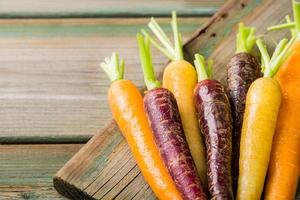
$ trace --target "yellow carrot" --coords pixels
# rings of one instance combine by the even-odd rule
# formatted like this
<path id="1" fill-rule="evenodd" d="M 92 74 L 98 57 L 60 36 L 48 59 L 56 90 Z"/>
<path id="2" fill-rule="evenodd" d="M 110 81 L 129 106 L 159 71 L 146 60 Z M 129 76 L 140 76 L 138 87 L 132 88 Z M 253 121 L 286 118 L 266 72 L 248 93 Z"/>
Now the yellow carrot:
<path id="1" fill-rule="evenodd" d="M 236 195 L 237 200 L 260 200 L 264 185 L 265 177 L 267 172 L 272 145 L 272 141 L 276 126 L 277 117 L 281 102 L 281 90 L 277 81 L 272 78 L 276 73 L 281 64 L 286 57 L 293 40 L 291 40 L 287 45 L 287 40 L 283 39 L 276 48 L 271 59 L 270 58 L 265 46 L 262 43 L 261 39 L 257 39 L 257 44 L 261 52 L 264 72 L 264 77 L 258 79 L 252 83 L 247 93 L 245 111 L 241 136 L 240 150 L 239 173 L 237 196 Z"/>
<path id="2" fill-rule="evenodd" d="M 197 74 L 195 68 L 188 62 L 184 60 L 182 51 L 181 36 L 178 29 L 176 13 L 172 12 L 172 21 L 171 23 L 174 36 L 174 46 L 170 41 L 166 35 L 154 19 L 152 18 L 148 25 L 153 32 L 164 46 L 163 48 L 151 38 L 151 42 L 163 53 L 172 60 L 167 66 L 164 71 L 163 80 L 163 87 L 169 89 L 174 95 L 177 101 L 178 106 L 186 138 L 199 175 L 202 183 L 204 187 L 207 187 L 206 162 L 204 142 L 198 125 L 193 99 L 193 91 L 197 81 Z M 144 30 L 143 33 L 149 36 Z"/>

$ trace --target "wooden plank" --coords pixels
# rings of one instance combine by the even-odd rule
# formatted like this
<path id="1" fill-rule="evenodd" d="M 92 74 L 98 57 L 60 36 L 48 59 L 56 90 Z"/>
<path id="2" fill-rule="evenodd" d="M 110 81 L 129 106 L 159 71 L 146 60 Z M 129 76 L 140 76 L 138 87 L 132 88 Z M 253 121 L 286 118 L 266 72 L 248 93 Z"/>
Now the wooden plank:
<path id="1" fill-rule="evenodd" d="M 107 56 L 116 51 L 126 59 L 126 77 L 132 80 L 140 87 L 144 86 L 138 55 L 135 34 L 147 23 L 148 19 L 73 19 L 39 20 L 0 20 L 0 118 L 0 143 L 45 142 L 83 142 L 88 140 L 93 134 L 107 123 L 111 118 L 107 103 L 106 94 L 109 85 L 109 81 L 98 65 Z M 185 37 L 190 36 L 199 26 L 205 22 L 207 18 L 180 18 L 181 28 Z M 157 71 L 161 71 L 166 61 L 165 57 L 155 51 L 153 57 Z M 163 26 L 170 34 L 169 19 L 159 19 Z"/>
<path id="2" fill-rule="evenodd" d="M 68 145 L 0 145 L 0 195 L 0 199 L 7 200 L 23 199 L 36 200 L 41 199 L 61 200 L 65 198 L 58 194 L 53 187 L 52 178 L 53 174 L 76 152 L 83 146 L 80 144 L 70 144 Z"/>
<path id="3" fill-rule="evenodd" d="M 0 185 L 0 190 L 1 200 L 25 200 L 23 199 L 30 200 L 42 200 L 46 199 L 57 200 L 66 200 L 68 199 L 64 197 L 55 191 L 55 189 L 51 186 L 37 186 L 39 187 L 31 186 L 4 186 Z"/>
<path id="4" fill-rule="evenodd" d="M 172 10 L 177 10 L 181 16 L 212 16 L 217 10 L 227 0 L 203 0 L 199 1 L 195 0 L 182 1 L 172 0 L 167 0 L 163 1 L 155 0 L 150 1 L 144 0 L 126 0 L 128 1 L 116 0 L 112 1 L 108 0 L 87 0 L 83 1 L 77 0 L 53 0 L 49 1 L 31 0 L 24 1 L 14 0 L 9 1 L 5 0 L 0 0 L 0 18 L 62 18 L 75 17 L 80 18 L 89 17 L 87 18 L 96 17 L 129 17 L 154 16 L 169 16 Z"/>
<path id="5" fill-rule="evenodd" d="M 54 182 L 55 188 L 61 193 L 69 198 L 78 199 L 86 198 L 87 196 L 91 196 L 96 199 L 149 199 L 155 199 L 154 194 L 144 180 L 138 169 L 127 144 L 114 122 L 106 128 L 103 134 L 98 134 L 91 139 L 59 172 L 55 175 Z"/>
<path id="6" fill-rule="evenodd" d="M 129 189 L 130 183 L 134 182 L 138 172 L 135 169 L 133 158 L 128 158 L 128 147 L 124 144 L 126 143 L 119 134 L 119 131 L 113 122 L 101 133 L 94 136 L 89 143 L 84 146 L 79 153 L 74 156 L 54 177 L 54 185 L 59 192 L 70 197 L 77 198 L 84 196 L 89 196 L 99 200 L 107 195 L 110 197 L 116 197 L 124 191 L 135 191 L 136 187 L 139 189 L 146 188 L 145 184 L 140 183 L 133 188 Z M 229 59 L 234 53 L 235 43 L 235 39 L 237 23 L 242 20 L 247 24 L 254 25 L 258 28 L 258 33 L 263 33 L 267 25 L 278 23 L 286 14 L 291 12 L 289 4 L 278 0 L 273 1 L 230 1 L 204 26 L 199 31 L 185 46 L 185 54 L 190 59 L 195 52 L 200 52 L 210 56 L 216 60 L 215 68 L 215 76 L 220 79 L 224 80 L 226 65 Z M 120 185 L 117 183 L 126 182 Z M 144 198 L 142 194 L 139 198 Z M 275 38 L 281 34 L 277 34 Z M 153 194 L 150 198 L 154 198 Z"/>

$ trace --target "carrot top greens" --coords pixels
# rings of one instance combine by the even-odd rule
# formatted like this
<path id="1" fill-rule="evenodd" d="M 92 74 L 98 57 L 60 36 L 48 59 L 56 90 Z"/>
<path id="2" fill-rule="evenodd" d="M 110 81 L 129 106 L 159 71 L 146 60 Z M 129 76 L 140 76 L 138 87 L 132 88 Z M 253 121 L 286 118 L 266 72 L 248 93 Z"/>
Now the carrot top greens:
<path id="1" fill-rule="evenodd" d="M 269 31 L 278 30 L 287 28 L 291 29 L 292 36 L 296 36 L 299 41 L 300 37 L 300 2 L 298 2 L 295 0 L 293 0 L 293 4 L 292 2 L 293 8 L 294 22 L 291 21 L 289 17 L 290 16 L 286 16 L 286 19 L 287 23 L 283 24 L 281 24 L 269 27 L 268 28 Z"/>
<path id="2" fill-rule="evenodd" d="M 183 60 L 182 39 L 181 35 L 178 29 L 178 25 L 176 13 L 174 10 L 172 13 L 172 16 L 171 25 L 173 33 L 174 43 L 173 45 L 172 43 L 163 30 L 152 16 L 149 23 L 148 22 L 148 26 L 157 38 L 161 44 L 160 44 L 150 37 L 150 35 L 144 30 L 142 30 L 142 33 L 150 38 L 151 43 L 170 59 L 174 61 L 175 60 Z"/>
<path id="3" fill-rule="evenodd" d="M 200 81 L 208 79 L 212 77 L 212 69 L 213 61 L 210 59 L 206 61 L 205 62 L 205 58 L 201 55 L 199 54 L 195 54 L 195 58 L 194 63 L 198 76 L 198 80 L 200 83 Z"/>
<path id="4" fill-rule="evenodd" d="M 289 42 L 288 39 L 282 39 L 277 45 L 271 58 L 267 50 L 266 45 L 264 45 L 261 39 L 257 39 L 256 43 L 261 53 L 261 56 L 262 70 L 264 74 L 264 77 L 273 77 L 276 73 L 283 62 L 286 59 L 290 52 L 290 48 L 295 40 L 294 36 Z"/>
<path id="5" fill-rule="evenodd" d="M 100 66 L 109 78 L 111 82 L 115 82 L 114 81 L 123 79 L 124 75 L 124 69 L 125 63 L 124 59 L 119 60 L 119 58 L 118 54 L 114 52 L 110 58 L 108 57 L 106 57 L 104 62 L 100 63 Z"/>
<path id="6" fill-rule="evenodd" d="M 245 26 L 243 23 L 239 23 L 239 31 L 237 35 L 236 44 L 236 53 L 244 52 L 247 53 L 251 53 L 252 49 L 255 44 L 257 38 L 255 35 L 256 29 L 254 28 Z"/>
<path id="7" fill-rule="evenodd" d="M 137 34 L 137 38 L 139 49 L 140 60 L 143 71 L 144 76 L 144 80 L 147 88 L 149 90 L 159 87 L 160 87 L 161 84 L 160 83 L 156 78 L 154 70 L 151 56 L 150 45 L 150 38 L 146 35 L 144 38 L 142 34 Z"/>

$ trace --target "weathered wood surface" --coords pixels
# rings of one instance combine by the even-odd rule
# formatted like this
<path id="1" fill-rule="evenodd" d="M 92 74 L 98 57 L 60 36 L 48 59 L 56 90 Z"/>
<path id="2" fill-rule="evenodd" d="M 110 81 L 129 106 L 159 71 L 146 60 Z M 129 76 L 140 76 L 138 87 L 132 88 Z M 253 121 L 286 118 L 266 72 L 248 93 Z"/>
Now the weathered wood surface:
<path id="1" fill-rule="evenodd" d="M 54 186 L 59 192 L 68 197 L 74 199 L 84 199 L 92 196 L 95 199 L 155 199 L 151 190 L 144 180 L 130 152 L 128 145 L 119 131 L 115 123 L 114 122 L 104 130 L 102 134 L 98 134 L 91 139 L 55 176 L 54 181 Z"/>
<path id="2" fill-rule="evenodd" d="M 59 200 L 66 199 L 55 191 L 52 181 L 52 177 L 55 172 L 64 165 L 67 160 L 82 147 L 82 144 L 73 144 L 33 145 L 27 144 L 29 145 L 0 145 L 0 199 L 3 200 L 29 199 L 33 200 L 44 199 Z"/>
<path id="3" fill-rule="evenodd" d="M 216 12 L 219 7 L 227 0 L 187 0 L 183 1 L 171 0 L 166 0 L 162 1 L 156 0 L 147 1 L 147 0 L 142 1 L 138 0 L 125 0 L 127 1 L 119 0 L 75 0 L 53 0 L 49 1 L 33 0 L 19 1 L 21 0 L 0 0 L 0 18 L 39 18 L 44 17 L 48 18 L 83 17 L 120 17 L 147 16 L 151 15 L 158 16 L 168 16 L 172 10 L 178 10 L 178 13 L 183 16 L 210 16 Z"/>
<path id="4" fill-rule="evenodd" d="M 0 143 L 19 143 L 42 142 L 47 143 L 84 142 L 111 120 L 111 116 L 107 104 L 106 92 L 110 82 L 99 67 L 99 62 L 114 51 L 119 52 L 126 60 L 126 77 L 132 80 L 141 88 L 144 84 L 139 61 L 135 35 L 142 28 L 147 26 L 148 18 L 134 19 L 55 19 L 43 20 L 39 19 L 13 20 L 0 20 L 0 122 Z M 186 38 L 192 35 L 195 30 L 205 22 L 208 18 L 180 18 L 181 30 Z M 154 61 L 158 71 L 162 71 L 166 58 L 154 50 Z M 158 21 L 170 32 L 169 19 L 159 19 Z"/>
<path id="5" fill-rule="evenodd" d="M 124 199 L 131 199 L 133 196 L 122 196 L 124 191 L 129 194 L 133 195 L 140 194 L 136 191 L 148 189 L 147 185 L 143 180 L 137 169 L 134 161 L 129 152 L 129 150 L 115 123 L 113 123 L 100 133 L 94 136 L 89 143 L 84 146 L 54 177 L 54 185 L 59 192 L 73 199 L 83 198 L 106 199 L 117 198 Z M 185 54 L 189 59 L 193 53 L 199 52 L 216 60 L 214 68 L 216 78 L 223 80 L 226 68 L 226 64 L 234 53 L 235 49 L 235 37 L 237 25 L 240 21 L 257 27 L 259 33 L 265 33 L 265 29 L 269 24 L 274 24 L 283 19 L 286 14 L 291 13 L 291 9 L 289 3 L 279 0 L 272 1 L 230 1 L 203 27 L 198 32 L 185 46 Z M 153 194 L 147 193 L 147 198 L 155 198 Z M 136 177 L 140 177 L 141 182 L 135 184 Z M 281 34 L 277 34 L 271 37 L 274 39 L 278 38 Z"/>

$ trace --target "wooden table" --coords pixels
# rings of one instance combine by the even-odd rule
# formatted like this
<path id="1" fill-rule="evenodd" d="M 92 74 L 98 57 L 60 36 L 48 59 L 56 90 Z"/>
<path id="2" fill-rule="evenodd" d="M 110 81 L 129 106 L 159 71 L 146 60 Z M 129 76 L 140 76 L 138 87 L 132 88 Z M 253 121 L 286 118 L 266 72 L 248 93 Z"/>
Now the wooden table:
<path id="1" fill-rule="evenodd" d="M 0 150 L 0 199 L 65 199 L 54 190 L 52 182 L 52 175 L 60 168 L 99 130 L 103 128 L 111 119 L 106 100 L 106 93 L 109 83 L 107 78 L 98 66 L 105 56 L 109 56 L 112 51 L 118 51 L 126 60 L 126 77 L 134 81 L 139 87 L 143 86 L 141 70 L 139 64 L 137 47 L 135 35 L 148 21 L 148 16 L 156 16 L 170 34 L 169 21 L 169 15 L 172 10 L 178 10 L 180 27 L 185 39 L 192 35 L 226 0 L 183 0 L 179 1 L 173 0 L 160 1 L 134 0 L 123 1 L 95 0 L 53 0 L 49 1 L 31 0 L 24 1 L 12 0 L 0 0 Z M 161 71 L 167 59 L 155 50 L 153 57 L 157 71 Z"/>

